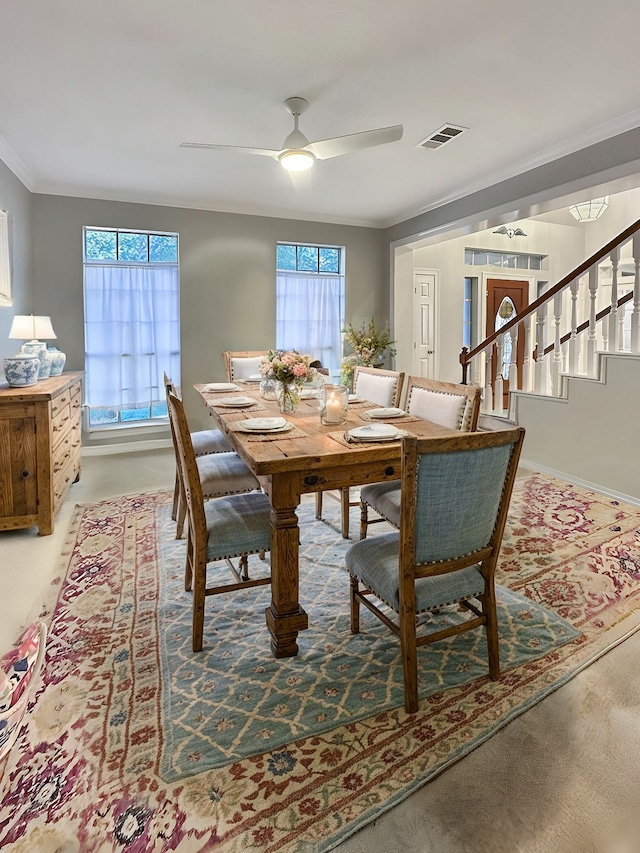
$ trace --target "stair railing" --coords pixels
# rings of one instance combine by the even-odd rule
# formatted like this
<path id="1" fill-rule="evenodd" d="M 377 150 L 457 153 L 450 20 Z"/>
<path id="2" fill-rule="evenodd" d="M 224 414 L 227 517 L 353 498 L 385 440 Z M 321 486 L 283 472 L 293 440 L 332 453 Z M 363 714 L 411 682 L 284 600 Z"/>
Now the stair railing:
<path id="1" fill-rule="evenodd" d="M 597 375 L 597 351 L 640 353 L 640 218 L 545 292 L 522 311 L 472 349 L 463 347 L 460 357 L 463 385 L 472 381 L 484 388 L 482 410 L 487 413 L 504 414 L 504 390 L 517 390 L 549 396 L 561 396 L 563 373 L 592 377 Z M 633 260 L 633 290 L 618 296 L 620 258 L 630 249 Z M 503 354 L 509 347 L 512 353 L 516 354 L 519 340 L 524 340 L 524 356 L 520 371 L 515 358 L 510 358 L 507 376 L 503 375 Z M 611 292 L 604 306 L 598 310 L 598 303 L 603 301 L 602 279 L 609 270 L 602 267 L 603 260 L 611 265 Z"/>

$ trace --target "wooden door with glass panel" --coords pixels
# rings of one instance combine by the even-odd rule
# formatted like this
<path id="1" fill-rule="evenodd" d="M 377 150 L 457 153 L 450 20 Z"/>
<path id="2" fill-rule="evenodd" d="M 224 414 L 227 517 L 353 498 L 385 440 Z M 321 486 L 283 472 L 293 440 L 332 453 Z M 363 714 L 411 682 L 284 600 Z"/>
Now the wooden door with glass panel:
<path id="1" fill-rule="evenodd" d="M 501 328 L 529 304 L 529 282 L 524 280 L 488 278 L 487 286 L 486 335 L 490 335 Z M 518 382 L 518 387 L 522 387 L 522 377 L 525 341 L 521 329 L 518 330 L 517 347 L 513 348 L 514 329 L 505 333 L 500 362 L 498 365 L 498 352 L 496 344 L 492 350 L 492 369 L 491 384 L 494 389 L 496 378 L 501 373 L 503 380 L 503 395 L 502 408 L 508 410 L 509 378 L 509 371 L 512 361 L 516 363 Z"/>

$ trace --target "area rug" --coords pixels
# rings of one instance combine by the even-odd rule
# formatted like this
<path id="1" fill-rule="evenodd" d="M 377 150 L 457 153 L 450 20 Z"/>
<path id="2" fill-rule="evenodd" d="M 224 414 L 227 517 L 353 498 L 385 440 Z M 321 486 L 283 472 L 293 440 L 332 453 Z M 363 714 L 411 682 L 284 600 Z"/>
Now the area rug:
<path id="1" fill-rule="evenodd" d="M 265 587 L 207 600 L 204 653 L 190 654 L 190 598 L 182 589 L 184 543 L 174 541 L 168 494 L 127 497 L 77 509 L 67 539 L 52 600 L 42 614 L 51 627 L 46 669 L 30 715 L 4 768 L 0 805 L 0 848 L 15 851 L 130 851 L 319 852 L 328 850 L 433 778 L 640 626 L 640 510 L 538 474 L 517 481 L 499 565 L 502 678 L 493 684 L 486 676 L 486 654 L 482 632 L 473 632 L 421 650 L 420 712 L 406 716 L 402 706 L 402 680 L 396 640 L 365 613 L 360 636 L 351 638 L 348 628 L 348 582 L 343 568 L 345 547 L 336 524 L 313 521 L 312 509 L 301 509 L 301 599 L 309 614 L 310 629 L 299 635 L 300 655 L 288 661 L 273 661 L 263 615 Z"/>

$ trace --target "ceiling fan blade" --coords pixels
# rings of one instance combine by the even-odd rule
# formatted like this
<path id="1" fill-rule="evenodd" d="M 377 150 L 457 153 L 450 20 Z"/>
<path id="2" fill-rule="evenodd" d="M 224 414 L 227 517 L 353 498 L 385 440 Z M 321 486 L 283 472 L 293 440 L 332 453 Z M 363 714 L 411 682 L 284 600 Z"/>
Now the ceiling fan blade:
<path id="1" fill-rule="evenodd" d="M 308 146 L 319 160 L 323 160 L 362 150 L 379 145 L 400 140 L 403 134 L 403 125 L 386 127 L 313 142 Z"/>
<path id="2" fill-rule="evenodd" d="M 278 150 L 239 146 L 225 145 L 205 143 L 198 143 L 184 142 L 178 147 L 206 149 L 234 151 L 245 153 L 268 156 L 277 159 L 281 151 Z"/>

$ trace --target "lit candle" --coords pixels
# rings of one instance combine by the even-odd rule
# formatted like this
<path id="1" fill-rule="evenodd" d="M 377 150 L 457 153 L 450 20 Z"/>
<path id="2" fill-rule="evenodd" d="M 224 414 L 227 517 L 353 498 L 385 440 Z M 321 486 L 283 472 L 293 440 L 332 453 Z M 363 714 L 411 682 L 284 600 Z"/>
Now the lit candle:
<path id="1" fill-rule="evenodd" d="M 342 404 L 333 391 L 326 402 L 325 421 L 328 423 L 332 423 L 339 424 L 341 421 Z"/>

